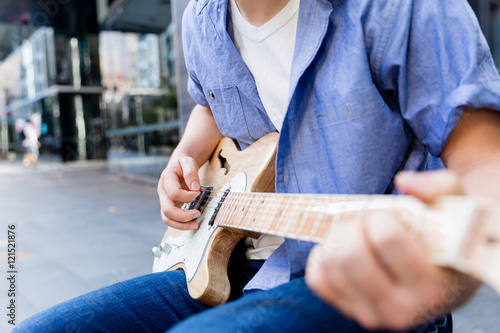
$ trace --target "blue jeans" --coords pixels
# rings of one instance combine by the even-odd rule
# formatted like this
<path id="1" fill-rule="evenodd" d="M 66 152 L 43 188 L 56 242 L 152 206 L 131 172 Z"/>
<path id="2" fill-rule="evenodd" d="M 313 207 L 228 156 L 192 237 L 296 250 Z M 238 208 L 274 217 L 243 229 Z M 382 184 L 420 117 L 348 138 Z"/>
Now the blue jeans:
<path id="1" fill-rule="evenodd" d="M 39 333 L 52 332 L 192 332 L 302 332 L 306 331 L 323 332 L 348 332 L 352 333 L 365 332 L 358 324 L 345 318 L 313 295 L 306 286 L 302 277 L 272 290 L 254 292 L 220 306 L 213 308 L 191 299 L 187 291 L 184 274 L 181 270 L 146 275 L 110 286 L 62 303 L 29 318 L 21 323 L 13 332 L 35 332 Z M 445 319 L 438 328 L 434 322 L 426 328 L 416 328 L 411 333 L 430 332 L 448 333 Z"/>

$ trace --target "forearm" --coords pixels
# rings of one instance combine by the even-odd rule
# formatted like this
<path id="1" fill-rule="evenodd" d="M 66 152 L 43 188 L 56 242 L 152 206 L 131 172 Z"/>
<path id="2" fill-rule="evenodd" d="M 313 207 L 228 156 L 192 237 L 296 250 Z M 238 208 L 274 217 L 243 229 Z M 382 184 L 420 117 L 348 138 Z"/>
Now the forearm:
<path id="1" fill-rule="evenodd" d="M 170 160 L 171 161 L 175 161 L 184 156 L 188 156 L 194 159 L 198 164 L 200 166 L 206 162 L 215 148 L 222 136 L 217 126 L 214 118 L 209 108 L 198 105 L 193 109 L 183 136 L 180 142 L 174 151 Z"/>
<path id="2" fill-rule="evenodd" d="M 455 172 L 458 176 L 461 184 L 466 194 L 470 195 L 487 196 L 495 199 L 500 200 L 500 112 L 488 110 L 474 110 L 466 109 L 461 120 L 451 134 L 447 145 L 441 157 L 447 168 Z"/>
<path id="3" fill-rule="evenodd" d="M 457 174 L 459 183 L 466 195 L 489 197 L 495 200 L 500 200 L 500 112 L 490 110 L 470 109 L 466 108 L 460 121 L 451 134 L 441 157 L 447 168 Z M 466 302 L 481 283 L 472 278 L 462 275 L 456 278 L 464 279 L 464 284 L 469 287 L 458 296 L 453 305 L 459 306 Z"/>

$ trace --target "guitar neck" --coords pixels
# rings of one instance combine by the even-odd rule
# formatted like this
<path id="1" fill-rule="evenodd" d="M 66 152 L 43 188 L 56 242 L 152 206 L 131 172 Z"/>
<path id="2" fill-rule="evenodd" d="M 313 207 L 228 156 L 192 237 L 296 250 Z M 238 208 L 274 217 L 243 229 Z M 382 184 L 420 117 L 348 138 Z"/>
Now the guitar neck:
<path id="1" fill-rule="evenodd" d="M 425 205 L 414 198 L 406 196 L 360 195 L 314 195 L 292 194 L 262 193 L 239 193 L 231 192 L 225 199 L 215 221 L 217 225 L 255 232 L 279 236 L 318 243 L 324 239 L 331 228 L 344 223 L 351 223 L 362 220 L 367 213 L 377 210 L 405 210 L 416 214 L 426 209 Z M 421 227 L 422 221 L 415 220 L 414 228 Z"/>
<path id="2" fill-rule="evenodd" d="M 360 223 L 366 215 L 376 211 L 391 211 L 419 238 L 423 240 L 432 258 L 436 264 L 453 268 L 474 276 L 486 282 L 500 292 L 500 265 L 495 264 L 500 262 L 500 223 L 494 219 L 500 215 L 497 208 L 487 201 L 476 201 L 466 197 L 444 197 L 432 203 L 424 203 L 410 196 L 370 195 L 318 195 L 259 193 L 238 193 L 232 192 L 227 195 L 216 217 L 215 224 L 236 229 L 306 241 L 321 243 L 328 237 L 328 242 L 335 242 L 338 237 L 342 237 L 340 226 L 345 223 Z"/>

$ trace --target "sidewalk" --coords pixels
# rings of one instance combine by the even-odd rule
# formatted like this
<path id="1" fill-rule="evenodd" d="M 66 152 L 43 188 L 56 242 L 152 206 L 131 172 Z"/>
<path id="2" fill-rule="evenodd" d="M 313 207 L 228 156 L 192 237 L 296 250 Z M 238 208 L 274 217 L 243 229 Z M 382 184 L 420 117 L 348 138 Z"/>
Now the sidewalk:
<path id="1" fill-rule="evenodd" d="M 63 164 L 58 162 L 42 163 L 36 170 L 24 169 L 19 162 L 0 161 L 0 250 L 2 254 L 0 265 L 5 274 L 7 270 L 6 254 L 7 244 L 7 225 L 16 224 L 17 250 L 17 322 L 52 305 L 89 291 L 137 276 L 151 272 L 152 263 L 151 248 L 159 243 L 166 228 L 159 216 L 159 205 L 155 187 L 142 185 L 123 180 L 106 172 L 106 165 L 101 162 Z M 7 288 L 6 279 L 2 277 L 0 284 L 1 315 L 0 332 L 8 332 L 11 328 L 6 322 Z"/>
<path id="2" fill-rule="evenodd" d="M 154 182 L 131 182 L 107 173 L 105 163 L 99 162 L 63 164 L 55 161 L 43 161 L 36 170 L 24 169 L 19 162 L 0 161 L 0 266 L 7 273 L 6 253 L 7 249 L 7 225 L 16 224 L 17 277 L 16 322 L 52 305 L 89 291 L 150 272 L 152 264 L 150 249 L 158 244 L 165 230 L 159 215 L 159 205 Z M 484 333 L 497 332 L 500 325 L 500 297 L 489 288 L 483 287 L 471 303 L 454 313 L 455 333 Z M 6 279 L 2 277 L 0 284 L 0 299 L 1 311 L 0 332 L 9 332 L 11 328 L 7 323 L 5 308 L 9 301 L 6 294 L 8 287 Z"/>

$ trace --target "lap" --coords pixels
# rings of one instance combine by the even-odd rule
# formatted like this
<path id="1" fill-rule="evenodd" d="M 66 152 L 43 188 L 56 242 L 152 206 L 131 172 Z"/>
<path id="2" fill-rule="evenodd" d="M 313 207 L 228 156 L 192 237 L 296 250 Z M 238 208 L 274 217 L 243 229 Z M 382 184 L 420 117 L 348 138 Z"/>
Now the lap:
<path id="1" fill-rule="evenodd" d="M 64 302 L 31 317 L 21 323 L 17 328 L 18 332 L 39 332 L 43 333 L 56 332 L 163 332 L 180 321 L 193 314 L 208 308 L 209 307 L 192 299 L 187 292 L 184 272 L 180 271 L 169 271 L 160 273 L 150 274 L 109 286 Z"/>
<path id="2" fill-rule="evenodd" d="M 206 331 L 229 332 L 256 332 L 261 333 L 275 331 L 300 332 L 306 331 L 325 332 L 343 332 L 356 333 L 367 332 L 356 323 L 347 319 L 312 294 L 306 286 L 303 278 L 296 279 L 279 287 L 266 291 L 254 292 L 220 306 L 213 308 L 191 299 L 187 290 L 183 271 L 170 271 L 146 275 L 94 291 L 60 304 L 29 318 L 20 324 L 14 332 L 161 332 L 183 332 L 187 331 L 196 332 Z M 414 329 L 411 333 L 439 332 L 436 327 L 431 325 L 430 329 L 424 328 Z"/>
<path id="3" fill-rule="evenodd" d="M 367 332 L 355 322 L 345 318 L 334 309 L 314 296 L 306 286 L 303 278 L 299 278 L 281 286 L 267 291 L 257 291 L 221 306 L 213 308 L 195 315 L 178 324 L 167 332 L 172 333 L 208 331 L 221 332 L 256 332 L 260 333 L 281 331 L 290 332 L 336 332 L 363 333 Z M 440 331 L 434 323 L 426 327 L 421 327 L 408 331 L 408 333 L 441 332 L 447 332 L 444 328 Z"/>

